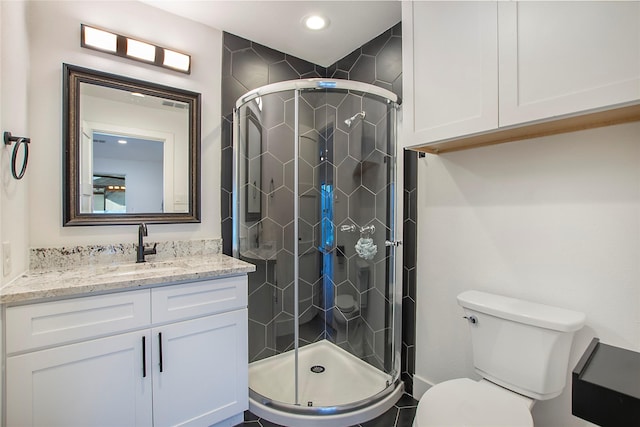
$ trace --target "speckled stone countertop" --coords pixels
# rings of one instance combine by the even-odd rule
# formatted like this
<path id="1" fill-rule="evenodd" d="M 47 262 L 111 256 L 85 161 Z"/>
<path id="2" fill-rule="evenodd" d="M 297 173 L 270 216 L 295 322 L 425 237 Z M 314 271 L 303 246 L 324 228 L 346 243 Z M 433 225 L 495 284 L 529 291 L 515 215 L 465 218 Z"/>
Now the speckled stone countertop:
<path id="1" fill-rule="evenodd" d="M 59 267 L 49 265 L 45 268 L 32 269 L 0 289 L 0 303 L 5 304 L 22 303 L 46 299 L 86 295 L 90 294 L 131 289 L 140 287 L 186 281 L 212 279 L 224 276 L 247 273 L 255 271 L 255 265 L 219 253 L 207 254 L 200 253 L 181 257 L 173 257 L 156 261 L 149 257 L 149 261 L 144 263 L 124 262 L 109 264 L 81 264 L 77 266 L 66 265 Z"/>

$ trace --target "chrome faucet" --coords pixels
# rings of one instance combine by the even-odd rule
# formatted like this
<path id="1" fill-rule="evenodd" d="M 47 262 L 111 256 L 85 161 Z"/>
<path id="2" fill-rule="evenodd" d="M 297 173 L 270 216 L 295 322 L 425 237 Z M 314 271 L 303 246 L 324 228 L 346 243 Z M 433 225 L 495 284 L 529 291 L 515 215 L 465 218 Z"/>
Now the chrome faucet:
<path id="1" fill-rule="evenodd" d="M 156 254 L 156 249 L 157 243 L 154 244 L 153 248 L 145 249 L 144 246 L 144 240 L 143 242 L 144 237 L 148 235 L 147 227 L 145 223 L 140 223 L 138 230 L 138 239 L 137 254 L 137 258 L 136 262 L 139 263 L 145 262 L 145 255 L 151 255 Z"/>

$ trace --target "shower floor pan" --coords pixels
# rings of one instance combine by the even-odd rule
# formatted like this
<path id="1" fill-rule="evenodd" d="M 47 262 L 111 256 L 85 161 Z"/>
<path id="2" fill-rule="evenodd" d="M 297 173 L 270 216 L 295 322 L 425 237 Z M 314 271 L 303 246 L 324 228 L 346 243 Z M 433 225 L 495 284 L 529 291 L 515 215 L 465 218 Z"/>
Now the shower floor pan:
<path id="1" fill-rule="evenodd" d="M 257 415 L 279 424 L 301 426 L 328 426 L 351 425 L 376 417 L 389 409 L 402 394 L 402 382 L 396 389 L 381 397 L 376 399 L 388 386 L 392 379 L 390 375 L 386 374 L 330 342 L 323 340 L 300 348 L 298 354 L 299 375 L 298 379 L 299 409 L 317 409 L 317 415 L 309 415 L 295 408 L 295 381 L 294 368 L 295 352 L 291 351 L 249 364 L 249 385 L 252 390 L 265 398 L 261 403 L 252 396 L 250 403 L 250 411 Z M 279 402 L 290 406 L 290 410 L 277 408 Z M 347 409 L 355 403 L 360 403 L 352 412 Z M 264 402 L 265 399 L 273 401 L 273 405 Z M 369 399 L 372 403 L 362 405 Z"/>

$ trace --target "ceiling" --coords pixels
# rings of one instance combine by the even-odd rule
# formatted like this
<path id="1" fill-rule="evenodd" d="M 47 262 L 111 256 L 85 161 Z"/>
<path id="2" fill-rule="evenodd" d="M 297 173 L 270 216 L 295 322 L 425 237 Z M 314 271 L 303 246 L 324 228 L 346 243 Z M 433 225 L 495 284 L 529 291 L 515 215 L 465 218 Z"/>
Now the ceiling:
<path id="1" fill-rule="evenodd" d="M 359 0 L 325 1 L 292 0 L 286 1 L 256 0 L 237 0 L 233 1 L 213 0 L 142 0 L 143 2 L 172 13 L 239 36 L 324 67 L 331 65 L 401 21 L 401 4 L 399 0 L 381 1 Z M 304 17 L 312 13 L 325 15 L 330 21 L 329 27 L 318 31 L 312 31 L 305 28 L 301 22 Z"/>

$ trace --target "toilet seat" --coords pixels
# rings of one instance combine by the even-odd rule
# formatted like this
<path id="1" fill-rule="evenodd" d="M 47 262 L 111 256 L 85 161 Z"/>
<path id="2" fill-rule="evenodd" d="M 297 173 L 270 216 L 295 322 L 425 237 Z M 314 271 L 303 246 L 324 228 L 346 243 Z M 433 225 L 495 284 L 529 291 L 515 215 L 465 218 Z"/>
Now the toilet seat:
<path id="1" fill-rule="evenodd" d="M 355 300 L 351 295 L 347 294 L 343 294 L 336 297 L 336 305 L 341 312 L 346 314 L 352 312 L 357 309 L 357 304 Z"/>
<path id="2" fill-rule="evenodd" d="M 531 400 L 485 381 L 474 381 L 468 378 L 461 378 L 443 382 L 429 389 L 420 400 L 418 406 L 413 427 L 452 426 L 478 427 L 482 426 L 491 427 L 533 427 L 533 420 L 527 402 Z"/>

